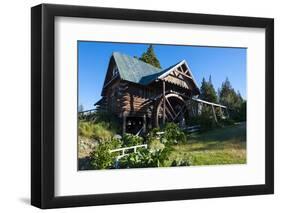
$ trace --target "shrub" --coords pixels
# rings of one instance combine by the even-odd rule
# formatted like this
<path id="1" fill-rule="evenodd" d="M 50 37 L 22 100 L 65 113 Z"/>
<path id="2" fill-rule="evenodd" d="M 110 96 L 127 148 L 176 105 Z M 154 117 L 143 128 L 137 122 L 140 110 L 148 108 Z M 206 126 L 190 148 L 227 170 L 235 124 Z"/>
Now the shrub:
<path id="1" fill-rule="evenodd" d="M 110 153 L 110 150 L 116 149 L 122 147 L 122 142 L 121 140 L 112 138 L 114 139 L 112 139 L 100 142 L 95 148 L 93 152 L 92 151 L 90 155 L 91 159 L 91 165 L 93 168 L 94 169 L 100 169 L 113 168 L 117 153 Z"/>
<path id="2" fill-rule="evenodd" d="M 91 154 L 91 165 L 93 169 L 105 169 L 112 168 L 115 160 L 115 158 L 114 154 L 110 153 L 111 146 L 110 143 L 105 142 L 101 142 L 95 149 Z"/>
<path id="3" fill-rule="evenodd" d="M 152 139 L 148 140 L 148 147 L 152 152 L 164 149 L 165 147 L 165 145 L 164 144 L 159 141 L 161 140 L 154 138 L 150 138 Z"/>
<path id="4" fill-rule="evenodd" d="M 177 144 L 182 142 L 186 142 L 186 136 L 182 129 L 176 124 L 174 123 L 167 123 L 164 128 L 164 136 L 162 137 L 166 139 L 168 143 L 173 144 Z"/>
<path id="5" fill-rule="evenodd" d="M 119 164 L 120 168 L 135 168 L 154 167 L 160 167 L 165 166 L 165 162 L 167 161 L 171 150 L 167 148 L 164 148 L 164 149 L 152 152 L 146 149 L 143 149 L 136 153 L 132 153 L 120 159 Z"/>
<path id="6" fill-rule="evenodd" d="M 143 144 L 143 138 L 139 136 L 130 134 L 125 134 L 123 137 L 123 145 L 127 147 L 134 146 L 138 145 Z"/>
<path id="7" fill-rule="evenodd" d="M 121 140 L 114 138 L 110 139 L 112 140 L 106 141 L 106 142 L 110 144 L 111 148 L 111 149 L 115 149 L 120 148 L 123 146 L 123 142 Z"/>

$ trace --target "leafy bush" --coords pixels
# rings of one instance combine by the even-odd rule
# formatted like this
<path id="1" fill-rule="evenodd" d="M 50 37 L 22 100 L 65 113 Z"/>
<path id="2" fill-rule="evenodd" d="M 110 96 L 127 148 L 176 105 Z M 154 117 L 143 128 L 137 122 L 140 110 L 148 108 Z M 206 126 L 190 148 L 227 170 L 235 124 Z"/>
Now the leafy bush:
<path id="1" fill-rule="evenodd" d="M 143 138 L 139 136 L 131 134 L 125 134 L 123 137 L 123 145 L 127 147 L 134 146 L 138 145 L 143 144 Z"/>
<path id="2" fill-rule="evenodd" d="M 114 154 L 110 153 L 111 147 L 110 143 L 105 142 L 101 142 L 95 149 L 91 154 L 91 165 L 93 169 L 107 169 L 112 167 L 114 163 L 115 158 Z"/>
<path id="3" fill-rule="evenodd" d="M 116 149 L 121 147 L 122 146 L 122 142 L 118 139 L 110 139 L 112 140 L 104 141 L 100 142 L 95 148 L 93 152 L 90 154 L 91 158 L 91 165 L 93 168 L 94 169 L 102 169 L 113 168 L 117 153 L 110 153 L 110 150 Z"/>
<path id="4" fill-rule="evenodd" d="M 176 124 L 174 123 L 167 123 L 164 128 L 164 136 L 162 137 L 166 139 L 168 143 L 173 144 L 177 144 L 182 142 L 186 142 L 186 136 L 182 129 Z"/>
<path id="5" fill-rule="evenodd" d="M 106 142 L 110 144 L 111 148 L 111 149 L 115 149 L 120 148 L 123 146 L 123 142 L 121 140 L 114 138 L 110 139 L 112 140 L 106 141 Z"/>
<path id="6" fill-rule="evenodd" d="M 159 141 L 161 140 L 154 138 L 150 138 L 152 139 L 148 140 L 148 147 L 152 152 L 164 149 L 165 147 L 165 145 L 164 144 Z"/>
<path id="7" fill-rule="evenodd" d="M 171 150 L 167 148 L 164 148 L 164 149 L 152 152 L 146 149 L 143 149 L 136 153 L 132 153 L 120 159 L 119 164 L 120 168 L 135 168 L 154 167 L 158 167 L 165 166 L 165 162 L 167 161 Z"/>

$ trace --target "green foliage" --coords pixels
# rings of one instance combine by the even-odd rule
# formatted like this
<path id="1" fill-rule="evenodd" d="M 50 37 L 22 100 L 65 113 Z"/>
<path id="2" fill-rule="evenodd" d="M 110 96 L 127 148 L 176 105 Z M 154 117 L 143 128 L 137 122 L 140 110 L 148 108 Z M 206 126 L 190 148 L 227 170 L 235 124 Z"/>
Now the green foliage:
<path id="1" fill-rule="evenodd" d="M 154 49 L 152 45 L 149 45 L 149 46 L 146 52 L 145 51 L 139 59 L 144 62 L 150 64 L 155 67 L 160 68 L 161 68 L 160 62 L 159 61 L 154 51 Z"/>
<path id="2" fill-rule="evenodd" d="M 123 137 L 123 143 L 125 147 L 135 146 L 138 145 L 143 144 L 143 138 L 139 136 L 131 134 L 126 133 Z"/>
<path id="3" fill-rule="evenodd" d="M 88 138 L 92 138 L 98 140 L 108 140 L 112 138 L 116 133 L 120 131 L 120 126 L 118 120 L 115 116 L 108 112 L 103 110 L 99 110 L 94 113 L 94 116 L 92 115 L 95 119 L 92 121 L 84 121 L 80 120 L 79 125 L 79 135 Z"/>
<path id="4" fill-rule="evenodd" d="M 172 123 L 166 123 L 166 124 L 163 130 L 164 131 L 164 135 L 163 138 L 165 138 L 169 144 L 177 144 L 182 142 L 186 142 L 187 140 L 185 133 L 182 130 L 177 124 L 170 122 Z"/>
<path id="5" fill-rule="evenodd" d="M 226 106 L 230 109 L 229 112 L 232 119 L 236 121 L 245 121 L 246 119 L 246 103 L 243 99 L 239 91 L 237 93 L 232 87 L 230 82 L 227 77 L 226 80 L 223 82 L 221 87 L 218 92 L 219 95 L 219 99 L 222 104 Z"/>
<path id="6" fill-rule="evenodd" d="M 218 100 L 217 95 L 211 80 L 211 76 L 210 75 L 208 83 L 204 78 L 203 78 L 200 90 L 200 98 L 206 101 L 213 102 L 213 103 L 217 103 Z"/>
<path id="7" fill-rule="evenodd" d="M 105 110 L 100 109 L 95 112 L 95 123 L 103 123 L 107 125 L 107 129 L 115 133 L 117 133 L 121 131 L 121 126 L 118 119 L 116 115 L 112 114 L 112 113 Z"/>
<path id="8" fill-rule="evenodd" d="M 95 149 L 91 154 L 91 165 L 93 169 L 107 169 L 112 167 L 114 163 L 115 157 L 112 153 L 109 152 L 111 149 L 112 148 L 110 143 L 105 142 L 101 142 Z"/>
<path id="9" fill-rule="evenodd" d="M 146 149 L 143 149 L 136 153 L 132 153 L 125 157 L 121 158 L 119 164 L 121 168 L 136 168 L 155 167 L 163 167 L 168 159 L 169 154 L 171 153 L 171 149 L 167 148 L 166 148 L 152 152 Z"/>
<path id="10" fill-rule="evenodd" d="M 212 129 L 216 127 L 216 124 L 214 120 L 212 110 L 208 107 L 203 107 L 203 108 L 200 115 L 198 117 L 198 122 L 200 126 L 200 130 L 202 131 L 206 131 Z"/>
<path id="11" fill-rule="evenodd" d="M 112 138 L 115 133 L 109 130 L 109 124 L 104 122 L 98 123 L 88 122 L 84 122 L 80 121 L 79 124 L 79 135 L 88 138 L 92 138 L 98 140 L 107 140 L 111 138 Z"/>
<path id="12" fill-rule="evenodd" d="M 91 138 L 93 134 L 92 127 L 92 123 L 88 122 L 79 122 L 79 135 L 83 137 L 90 138 Z"/>
<path id="13" fill-rule="evenodd" d="M 246 101 L 242 101 L 244 102 L 241 104 L 240 111 L 239 115 L 240 113 L 240 121 L 246 121 L 247 106 L 247 102 Z"/>
<path id="14" fill-rule="evenodd" d="M 122 147 L 122 142 L 118 139 L 114 139 L 114 138 L 109 140 L 100 142 L 91 153 L 90 156 L 91 159 L 90 162 L 93 169 L 102 169 L 113 168 L 117 153 L 110 153 L 110 150 L 116 149 Z"/>
<path id="15" fill-rule="evenodd" d="M 237 164 L 246 163 L 247 158 L 246 151 L 246 123 L 241 123 L 240 125 L 226 126 L 228 127 L 214 129 L 214 130 L 196 134 L 192 134 L 189 138 L 189 143 L 176 145 L 173 146 L 173 150 L 169 157 L 171 164 L 178 165 L 181 163 L 173 163 L 173 161 L 188 161 L 192 166 L 201 165 L 207 165 L 230 164 Z"/>
<path id="16" fill-rule="evenodd" d="M 101 122 L 103 123 L 93 124 L 93 138 L 99 140 L 107 140 L 111 138 L 112 136 L 113 138 L 114 133 L 110 131 L 108 127 L 108 123 L 107 123 Z"/>
<path id="17" fill-rule="evenodd" d="M 161 143 L 160 139 L 154 138 L 150 138 L 148 141 L 148 147 L 152 152 L 164 149 L 165 147 L 164 143 Z"/>
<path id="18" fill-rule="evenodd" d="M 181 159 L 173 160 L 171 164 L 172 167 L 181 166 L 190 166 L 192 165 L 192 161 L 190 157 L 189 159 Z"/>
<path id="19" fill-rule="evenodd" d="M 120 148 L 123 146 L 123 142 L 119 139 L 114 138 L 110 139 L 112 140 L 106 141 L 105 142 L 110 144 L 111 148 L 111 149 L 115 149 Z"/>

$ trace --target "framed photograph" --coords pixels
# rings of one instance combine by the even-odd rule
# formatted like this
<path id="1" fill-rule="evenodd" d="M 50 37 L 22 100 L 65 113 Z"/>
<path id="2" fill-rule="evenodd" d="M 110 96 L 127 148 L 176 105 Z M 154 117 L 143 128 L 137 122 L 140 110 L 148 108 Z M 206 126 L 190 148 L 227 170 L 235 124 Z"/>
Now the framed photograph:
<path id="1" fill-rule="evenodd" d="M 40 208 L 52 208 L 159 201 L 267 194 L 274 193 L 274 19 L 155 11 L 43 4 L 31 8 L 31 84 L 32 107 L 31 172 L 31 204 Z"/>

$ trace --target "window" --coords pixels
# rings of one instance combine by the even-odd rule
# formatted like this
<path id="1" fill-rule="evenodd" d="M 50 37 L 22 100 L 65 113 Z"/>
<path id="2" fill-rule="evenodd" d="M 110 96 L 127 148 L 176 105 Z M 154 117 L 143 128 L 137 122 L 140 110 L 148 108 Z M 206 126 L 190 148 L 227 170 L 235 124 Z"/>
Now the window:
<path id="1" fill-rule="evenodd" d="M 112 73 L 112 77 L 116 77 L 118 74 L 118 68 L 116 67 L 114 67 Z"/>

